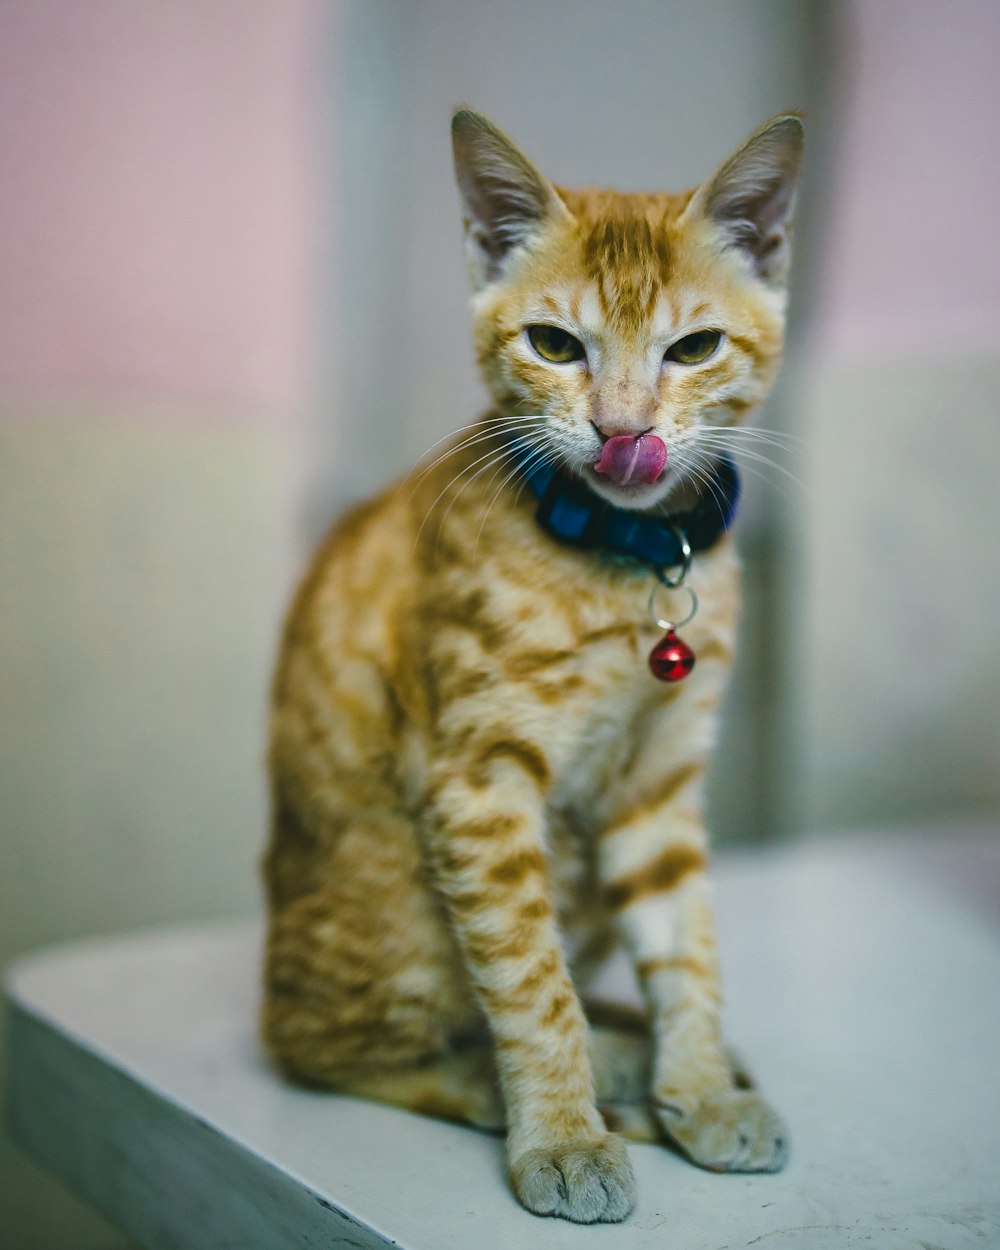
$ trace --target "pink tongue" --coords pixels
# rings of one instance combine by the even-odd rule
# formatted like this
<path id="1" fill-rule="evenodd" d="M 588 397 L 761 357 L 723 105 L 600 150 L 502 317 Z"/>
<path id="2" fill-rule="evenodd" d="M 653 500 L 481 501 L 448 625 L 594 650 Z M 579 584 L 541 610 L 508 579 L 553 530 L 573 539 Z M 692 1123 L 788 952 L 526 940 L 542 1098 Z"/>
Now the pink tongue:
<path id="1" fill-rule="evenodd" d="M 667 447 L 657 435 L 645 434 L 639 436 L 623 435 L 611 437 L 604 443 L 599 461 L 593 466 L 596 472 L 607 475 L 620 485 L 625 485 L 633 481 L 653 483 L 661 476 L 667 461 Z"/>

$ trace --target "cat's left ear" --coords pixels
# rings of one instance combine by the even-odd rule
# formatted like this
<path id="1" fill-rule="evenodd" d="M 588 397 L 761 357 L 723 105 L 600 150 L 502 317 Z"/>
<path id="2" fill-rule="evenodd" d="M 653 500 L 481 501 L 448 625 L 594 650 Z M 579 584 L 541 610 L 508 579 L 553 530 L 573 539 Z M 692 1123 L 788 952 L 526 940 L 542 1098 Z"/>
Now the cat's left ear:
<path id="1" fill-rule="evenodd" d="M 727 245 L 739 248 L 748 256 L 758 277 L 771 285 L 782 286 L 786 282 L 791 248 L 791 220 L 794 211 L 803 144 L 803 124 L 796 114 L 786 114 L 771 119 L 750 136 L 695 193 L 686 214 L 700 214 L 721 228 Z"/>
<path id="2" fill-rule="evenodd" d="M 462 199 L 472 280 L 477 288 L 501 276 L 507 256 L 516 248 L 527 244 L 555 216 L 568 217 L 568 211 L 554 188 L 507 136 L 483 115 L 462 107 L 453 115 L 452 132 L 456 178 Z"/>

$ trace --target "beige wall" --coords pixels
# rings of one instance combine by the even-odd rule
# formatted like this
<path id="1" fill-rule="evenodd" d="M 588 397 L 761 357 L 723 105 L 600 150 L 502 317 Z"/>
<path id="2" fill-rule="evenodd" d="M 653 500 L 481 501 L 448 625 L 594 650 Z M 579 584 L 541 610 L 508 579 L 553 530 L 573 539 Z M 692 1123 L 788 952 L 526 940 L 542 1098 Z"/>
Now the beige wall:
<path id="1" fill-rule="evenodd" d="M 72 387 L 212 398 L 242 418 L 247 410 L 286 421 L 302 403 L 311 312 L 303 298 L 315 268 L 314 163 L 317 157 L 315 88 L 327 24 L 320 0 L 172 0 L 170 4 L 136 5 L 127 0 L 6 0 L 0 12 L 0 327 L 0 386 L 32 392 Z"/>
<path id="2" fill-rule="evenodd" d="M 796 733 L 788 753 L 789 799 L 797 828 L 862 827 L 934 822 L 969 813 L 995 818 L 1000 811 L 1000 660 L 996 643 L 1000 610 L 1000 502 L 996 482 L 1000 450 L 1000 357 L 964 355 L 946 370 L 916 356 L 887 364 L 830 362 L 803 381 L 801 410 L 810 427 L 807 467 L 809 508 L 802 534 L 791 665 L 794 699 L 789 725 Z"/>
<path id="3" fill-rule="evenodd" d="M 8 0 L 0 15 L 0 964 L 30 948 L 87 934 L 244 913 L 257 906 L 256 866 L 265 823 L 262 768 L 266 684 L 282 604 L 301 555 L 296 523 L 302 487 L 300 434 L 310 387 L 319 208 L 316 184 L 327 22 L 321 0 L 220 0 L 136 6 L 128 0 Z M 16 1250 L 110 1250 L 123 1240 L 17 1152 L 0 1132 L 0 1245 Z"/>
<path id="4" fill-rule="evenodd" d="M 216 421 L 197 407 L 148 400 L 119 403 L 0 407 L 0 789 L 0 963 L 34 947 L 90 934 L 243 914 L 257 907 L 256 867 L 265 823 L 262 768 L 267 680 L 281 608 L 299 552 L 294 523 L 301 473 L 287 435 L 266 422 Z M 109 1250 L 120 1241 L 100 1222 L 36 1169 L 0 1135 L 0 1244 L 21 1250 Z"/>
<path id="5" fill-rule="evenodd" d="M 1000 87 L 993 52 L 1000 41 L 1000 9 L 988 0 L 969 0 L 953 10 L 962 20 L 947 20 L 935 0 L 857 1 L 842 7 L 844 48 L 827 188 L 815 234 L 823 249 L 811 295 L 815 331 L 792 390 L 795 427 L 805 440 L 803 510 L 788 543 L 786 704 L 783 757 L 787 822 L 793 828 L 935 821 L 962 813 L 1000 815 L 1000 564 L 995 543 L 1000 530 L 1000 244 L 995 211 L 1000 173 Z"/>

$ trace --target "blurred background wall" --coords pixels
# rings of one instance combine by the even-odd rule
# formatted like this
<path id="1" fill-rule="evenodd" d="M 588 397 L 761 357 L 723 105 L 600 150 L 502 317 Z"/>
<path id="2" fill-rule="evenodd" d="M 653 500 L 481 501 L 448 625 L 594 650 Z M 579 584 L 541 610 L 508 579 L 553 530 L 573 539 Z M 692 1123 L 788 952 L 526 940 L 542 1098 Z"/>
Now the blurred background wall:
<path id="1" fill-rule="evenodd" d="M 1000 809 L 1000 555 L 1000 493 L 1000 234 L 995 207 L 1000 200 L 1000 88 L 994 51 L 1000 44 L 1000 7 L 987 0 L 964 0 L 950 7 L 931 0 L 860 0 L 838 9 L 843 52 L 833 81 L 825 184 L 813 242 L 821 259 L 813 275 L 811 339 L 788 386 L 795 421 L 806 441 L 806 491 L 793 518 L 798 558 L 784 596 L 790 616 L 782 777 L 787 827 L 899 823 Z"/>
<path id="2" fill-rule="evenodd" d="M 484 398 L 472 367 L 458 208 L 451 180 L 447 117 L 463 101 L 492 114 L 556 181 L 651 188 L 693 184 L 765 116 L 793 105 L 808 111 L 809 163 L 800 226 L 789 370 L 759 422 L 802 439 L 800 455 L 775 455 L 792 476 L 749 473 L 740 535 L 748 572 L 747 624 L 711 806 L 722 840 L 1000 810 L 996 563 L 1000 257 L 994 228 L 999 88 L 988 59 L 1000 36 L 1000 12 L 986 0 L 934 1 L 509 0 L 503 5 L 454 0 L 182 0 L 140 7 L 123 0 L 5 0 L 0 19 L 0 962 L 36 945 L 86 934 L 250 912 L 257 904 L 256 864 L 265 822 L 261 766 L 267 678 L 283 603 L 311 545 L 334 513 L 408 467 L 437 438 L 480 413 Z M 125 1244 L 0 1140 L 0 1244 L 23 1250 L 112 1250 Z"/>
<path id="3" fill-rule="evenodd" d="M 325 101 L 331 17 L 317 0 L 218 0 L 136 5 L 126 0 L 10 0 L 0 10 L 0 961 L 40 944 L 84 934 L 247 912 L 257 905 L 255 863 L 262 837 L 265 686 L 283 598 L 302 556 L 298 526 L 304 416 L 310 400 L 320 252 L 335 227 L 327 195 L 321 195 L 329 134 Z M 118 1246 L 114 1234 L 0 1139 L 0 1247 L 16 1250 Z"/>

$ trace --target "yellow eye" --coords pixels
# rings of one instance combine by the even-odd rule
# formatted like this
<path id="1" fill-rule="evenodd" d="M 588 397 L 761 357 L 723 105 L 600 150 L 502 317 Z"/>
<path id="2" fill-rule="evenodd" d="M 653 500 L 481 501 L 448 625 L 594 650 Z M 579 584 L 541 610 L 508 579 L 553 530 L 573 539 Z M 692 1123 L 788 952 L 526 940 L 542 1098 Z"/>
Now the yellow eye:
<path id="1" fill-rule="evenodd" d="M 527 326 L 527 336 L 531 345 L 538 355 L 549 362 L 558 363 L 567 363 L 585 358 L 585 351 L 581 342 L 573 336 L 558 327 L 542 324 Z"/>
<path id="2" fill-rule="evenodd" d="M 722 333 L 715 330 L 703 330 L 682 337 L 667 350 L 664 359 L 686 365 L 691 365 L 703 362 L 714 354 L 722 340 Z"/>

